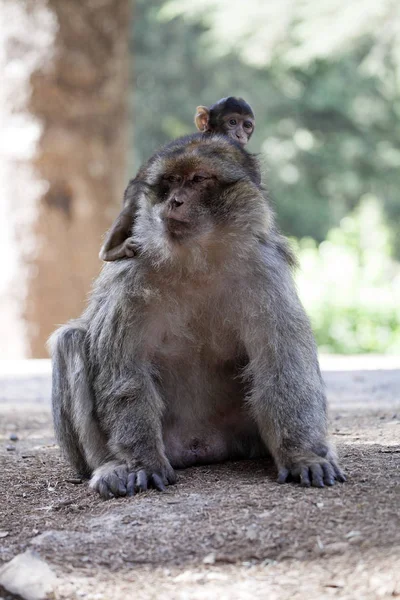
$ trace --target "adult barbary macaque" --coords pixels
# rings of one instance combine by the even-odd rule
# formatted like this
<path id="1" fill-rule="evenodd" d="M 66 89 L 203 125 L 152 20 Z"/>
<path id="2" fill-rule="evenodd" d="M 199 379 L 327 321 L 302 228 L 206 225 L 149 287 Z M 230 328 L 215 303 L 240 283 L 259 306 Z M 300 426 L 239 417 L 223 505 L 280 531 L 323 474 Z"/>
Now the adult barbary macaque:
<path id="1" fill-rule="evenodd" d="M 52 338 L 53 374 L 53 411 L 56 433 L 61 447 L 78 472 L 91 477 L 91 486 L 105 498 L 128 495 L 151 486 L 161 490 L 175 481 L 174 468 L 272 454 L 278 470 L 278 482 L 293 480 L 307 486 L 321 487 L 345 480 L 327 439 L 326 403 L 313 336 L 306 316 L 295 291 L 291 273 L 294 260 L 288 246 L 275 228 L 273 216 L 259 186 L 250 178 L 245 151 L 225 138 L 194 135 L 171 143 L 152 157 L 142 171 L 142 186 L 133 237 L 141 252 L 135 261 L 118 261 L 104 265 L 83 316 L 58 330 Z"/>
<path id="2" fill-rule="evenodd" d="M 226 135 L 234 141 L 244 147 L 249 140 L 254 130 L 255 122 L 253 110 L 247 102 L 240 98 L 228 97 L 220 100 L 208 108 L 203 106 L 196 107 L 195 126 L 206 135 Z M 106 237 L 99 254 L 100 258 L 105 261 L 112 261 L 127 257 L 133 257 L 137 252 L 132 235 L 132 231 L 135 222 L 138 205 L 135 191 L 140 192 L 142 175 L 141 169 L 137 176 L 130 182 L 129 193 L 125 194 L 122 210 L 114 222 Z M 257 162 L 253 161 L 251 177 L 256 183 L 260 183 L 261 177 Z"/>

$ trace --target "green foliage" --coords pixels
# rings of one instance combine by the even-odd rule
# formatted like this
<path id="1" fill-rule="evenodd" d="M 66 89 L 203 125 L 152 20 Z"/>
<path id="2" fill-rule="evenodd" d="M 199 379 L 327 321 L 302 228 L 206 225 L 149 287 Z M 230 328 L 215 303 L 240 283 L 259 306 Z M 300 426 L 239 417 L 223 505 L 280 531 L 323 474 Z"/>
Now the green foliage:
<path id="1" fill-rule="evenodd" d="M 310 238 L 301 240 L 298 245 L 298 253 L 301 267 L 297 277 L 298 290 L 307 311 L 311 318 L 314 331 L 320 350 L 338 353 L 351 354 L 367 352 L 382 353 L 400 352 L 400 266 L 390 258 L 391 243 L 389 231 L 383 221 L 379 204 L 374 196 L 364 197 L 356 210 L 341 221 L 340 227 L 332 229 L 325 240 L 319 246 Z"/>

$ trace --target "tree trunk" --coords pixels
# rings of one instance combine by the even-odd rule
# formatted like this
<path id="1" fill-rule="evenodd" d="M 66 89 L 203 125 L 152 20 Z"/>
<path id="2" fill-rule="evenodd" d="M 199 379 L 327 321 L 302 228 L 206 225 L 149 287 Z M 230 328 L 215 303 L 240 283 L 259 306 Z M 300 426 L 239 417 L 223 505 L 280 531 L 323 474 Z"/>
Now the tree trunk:
<path id="1" fill-rule="evenodd" d="M 0 0 L 0 328 L 0 358 L 46 357 L 45 341 L 56 326 L 81 313 L 92 281 L 101 267 L 98 255 L 103 235 L 121 204 L 127 158 L 127 121 L 130 0 Z"/>

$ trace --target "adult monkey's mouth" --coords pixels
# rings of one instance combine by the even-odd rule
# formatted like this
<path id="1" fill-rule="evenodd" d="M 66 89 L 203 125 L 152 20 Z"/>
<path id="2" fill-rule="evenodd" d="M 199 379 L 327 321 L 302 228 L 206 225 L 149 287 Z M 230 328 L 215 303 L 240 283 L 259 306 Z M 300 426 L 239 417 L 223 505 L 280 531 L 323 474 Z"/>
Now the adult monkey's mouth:
<path id="1" fill-rule="evenodd" d="M 190 221 L 186 219 L 174 217 L 168 217 L 164 218 L 165 227 L 167 232 L 171 237 L 175 237 L 180 238 L 188 236 L 193 230 L 192 226 Z"/>

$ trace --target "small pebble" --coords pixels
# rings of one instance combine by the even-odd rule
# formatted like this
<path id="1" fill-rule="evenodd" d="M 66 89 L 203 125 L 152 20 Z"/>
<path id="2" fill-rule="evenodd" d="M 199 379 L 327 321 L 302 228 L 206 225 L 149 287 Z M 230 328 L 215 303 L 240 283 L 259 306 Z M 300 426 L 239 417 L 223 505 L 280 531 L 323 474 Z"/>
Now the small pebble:
<path id="1" fill-rule="evenodd" d="M 14 441 L 14 442 L 19 440 L 19 439 L 17 435 L 18 434 L 12 433 L 11 433 L 9 437 L 10 441 Z"/>
<path id="2" fill-rule="evenodd" d="M 15 449 L 16 449 L 14 445 L 10 444 L 9 444 L 6 446 L 6 450 L 9 451 L 15 451 Z"/>
<path id="3" fill-rule="evenodd" d="M 361 532 L 359 531 L 353 530 L 351 531 L 345 535 L 345 538 L 350 539 L 356 537 L 361 536 Z"/>
<path id="4" fill-rule="evenodd" d="M 203 558 L 203 564 L 215 564 L 216 560 L 216 556 L 214 552 L 210 553 Z"/>
<path id="5" fill-rule="evenodd" d="M 0 568 L 0 585 L 6 590 L 5 597 L 8 591 L 13 597 L 23 598 L 27 600 L 43 600 L 50 597 L 55 597 L 54 594 L 57 583 L 57 577 L 48 564 L 44 561 L 34 552 L 29 550 L 24 553 L 18 555 Z"/>
<path id="6" fill-rule="evenodd" d="M 259 536 L 257 529 L 253 526 L 251 526 L 247 528 L 246 533 L 246 538 L 251 541 L 252 541 L 256 540 Z"/>

